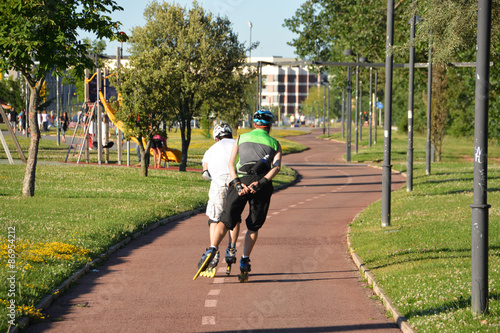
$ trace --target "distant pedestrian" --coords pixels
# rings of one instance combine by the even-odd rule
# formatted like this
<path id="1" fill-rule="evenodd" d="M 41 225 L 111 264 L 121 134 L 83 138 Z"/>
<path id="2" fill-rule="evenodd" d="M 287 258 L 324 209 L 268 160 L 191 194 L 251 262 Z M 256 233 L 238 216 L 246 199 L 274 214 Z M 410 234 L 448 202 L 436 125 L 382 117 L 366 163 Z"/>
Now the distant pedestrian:
<path id="1" fill-rule="evenodd" d="M 164 146 L 164 142 L 166 147 L 166 139 L 161 136 L 162 135 L 156 134 L 152 137 L 152 141 L 150 146 L 153 150 L 153 152 L 154 162 L 153 167 L 160 168 L 161 166 L 162 153 L 162 149 Z"/>
<path id="2" fill-rule="evenodd" d="M 49 115 L 48 115 L 46 110 L 45 109 L 42 113 L 41 117 L 42 119 L 42 127 L 44 132 L 47 132 L 48 130 Z"/>
<path id="3" fill-rule="evenodd" d="M 10 112 L 9 113 L 9 119 L 10 125 L 14 133 L 16 132 L 16 128 L 18 119 L 17 120 L 18 115 L 14 107 L 12 107 Z"/>
<path id="4" fill-rule="evenodd" d="M 62 142 L 66 142 L 65 137 L 65 133 L 67 130 L 69 126 L 69 118 L 67 114 L 68 113 L 64 111 L 62 115 L 59 119 L 59 125 L 61 132 L 61 136 Z"/>
<path id="5" fill-rule="evenodd" d="M 26 112 L 23 108 L 19 114 L 18 119 L 19 120 L 18 127 L 20 132 L 24 135 L 25 135 L 26 123 Z"/>

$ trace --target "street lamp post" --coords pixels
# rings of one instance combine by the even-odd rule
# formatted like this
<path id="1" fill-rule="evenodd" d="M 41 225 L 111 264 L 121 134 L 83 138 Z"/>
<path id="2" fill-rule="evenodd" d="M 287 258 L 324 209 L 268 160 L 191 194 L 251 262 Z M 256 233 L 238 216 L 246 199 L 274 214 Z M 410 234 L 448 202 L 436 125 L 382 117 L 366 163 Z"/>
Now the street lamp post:
<path id="1" fill-rule="evenodd" d="M 372 123 L 373 107 L 374 101 L 373 103 L 372 79 L 372 72 L 373 68 L 371 67 L 370 66 L 370 70 L 369 89 L 369 114 L 368 112 L 369 120 L 369 140 L 368 138 L 369 143 L 369 147 L 373 146 L 372 145 Z"/>
<path id="2" fill-rule="evenodd" d="M 360 94 L 359 100 L 360 98 L 359 107 L 359 139 L 362 140 L 362 128 L 364 125 L 364 120 L 362 108 L 362 80 L 360 83 L 360 89 L 359 96 Z M 367 63 L 368 61 L 366 57 L 360 57 L 359 60 L 359 62 L 363 63 Z M 358 69 L 359 71 L 359 66 Z"/>
<path id="3" fill-rule="evenodd" d="M 326 118 L 327 110 L 326 112 L 327 106 L 326 94 L 326 90 L 328 87 L 328 83 L 329 83 L 327 79 L 324 79 L 322 83 L 322 84 L 324 87 L 324 93 L 323 100 L 324 98 L 323 113 L 323 135 L 325 135 L 326 131 Z"/>
<path id="4" fill-rule="evenodd" d="M 391 49 L 394 42 L 394 0 L 387 0 L 387 19 L 386 42 L 386 53 L 385 72 L 386 76 L 385 85 L 385 103 L 384 136 L 384 162 L 382 166 L 383 170 L 382 177 L 382 226 L 385 227 L 390 226 L 391 198 L 391 144 L 392 101 L 393 69 L 393 54 Z"/>
<path id="5" fill-rule="evenodd" d="M 342 97 L 341 112 L 341 116 L 342 134 L 342 138 L 345 139 L 345 116 L 344 118 L 345 110 L 345 89 L 343 89 L 342 92 Z"/>
<path id="6" fill-rule="evenodd" d="M 252 36 L 252 28 L 253 26 L 251 21 L 248 21 L 249 28 L 250 32 L 249 49 L 249 61 L 251 61 L 251 52 L 252 42 L 251 44 Z"/>
<path id="7" fill-rule="evenodd" d="M 359 83 L 359 113 L 358 117 L 359 123 L 358 122 L 359 130 L 359 140 L 362 141 L 362 134 L 363 120 L 362 101 L 362 90 L 363 92 L 362 83 L 362 79 Z"/>
<path id="8" fill-rule="evenodd" d="M 414 151 L 413 144 L 413 125 L 414 103 L 414 74 L 415 52 L 414 42 L 415 34 L 415 25 L 417 22 L 417 16 L 413 15 L 410 21 L 410 50 L 409 61 L 410 65 L 409 72 L 409 92 L 408 115 L 408 138 L 407 161 L 407 191 L 411 193 L 413 186 L 413 155 Z M 414 0 L 412 6 L 415 6 L 416 1 Z"/>
<path id="9" fill-rule="evenodd" d="M 329 104 L 330 99 L 329 94 L 329 83 L 327 80 L 327 98 L 326 96 L 327 102 L 326 108 L 327 110 L 327 137 L 331 136 L 330 135 L 329 124 L 330 126 L 330 120 L 329 116 L 330 114 L 329 109 L 330 111 Z"/>
<path id="10" fill-rule="evenodd" d="M 488 126 L 488 109 L 490 86 L 490 76 L 489 69 L 491 38 L 491 0 L 478 0 L 477 57 L 475 96 L 475 128 L 474 181 L 474 194 L 472 207 L 471 276 L 471 304 L 473 314 L 482 314 L 488 311 L 488 236 L 489 220 L 488 211 L 491 206 L 487 202 Z"/>
<path id="11" fill-rule="evenodd" d="M 377 123 L 377 119 L 380 123 L 380 117 L 377 117 L 378 113 L 377 110 L 378 108 L 377 103 L 378 101 L 377 92 L 378 72 L 376 68 L 375 69 L 374 88 L 374 98 L 373 96 L 375 106 L 374 123 L 374 144 L 378 143 L 377 142 L 377 126 L 379 126 L 379 124 Z"/>
<path id="12" fill-rule="evenodd" d="M 427 114 L 427 131 L 426 154 L 426 174 L 429 175 L 431 174 L 431 114 L 432 106 L 431 108 L 432 94 L 432 33 L 429 39 L 428 72 L 428 79 Z"/>
<path id="13" fill-rule="evenodd" d="M 348 68 L 347 97 L 347 108 L 346 113 L 347 117 L 346 128 L 346 136 L 347 134 L 346 143 L 346 162 L 351 162 L 351 140 L 352 106 L 352 68 L 350 65 Z"/>
<path id="14" fill-rule="evenodd" d="M 356 87 L 355 104 L 356 102 L 355 111 L 355 152 L 357 155 L 358 149 L 358 122 L 359 102 L 359 98 L 358 100 L 359 92 L 359 65 L 356 65 Z M 356 56 L 356 64 L 360 63 L 359 62 L 359 54 L 354 54 L 354 53 L 351 49 L 347 49 L 343 51 L 343 55 L 350 56 Z"/>

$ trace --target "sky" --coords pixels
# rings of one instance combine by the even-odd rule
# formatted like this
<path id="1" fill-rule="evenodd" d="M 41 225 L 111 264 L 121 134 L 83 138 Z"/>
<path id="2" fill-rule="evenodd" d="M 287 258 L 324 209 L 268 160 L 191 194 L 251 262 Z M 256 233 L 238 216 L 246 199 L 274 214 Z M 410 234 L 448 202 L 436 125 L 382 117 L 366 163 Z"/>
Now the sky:
<path id="1" fill-rule="evenodd" d="M 198 0 L 204 9 L 221 16 L 226 16 L 232 23 L 233 31 L 238 34 L 239 41 L 248 46 L 251 31 L 251 42 L 260 42 L 259 48 L 252 50 L 252 56 L 263 57 L 274 56 L 295 57 L 294 48 L 286 44 L 298 36 L 282 26 L 286 18 L 292 18 L 296 10 L 307 0 Z M 142 26 L 146 23 L 143 15 L 144 9 L 150 1 L 136 0 L 115 0 L 119 6 L 124 7 L 123 11 L 115 12 L 111 14 L 112 19 L 122 22 L 121 30 L 129 35 L 133 27 Z M 106 55 L 116 55 L 116 48 L 120 46 L 119 42 L 106 41 L 107 47 L 105 51 Z M 184 7 L 191 7 L 192 0 L 164 0 L 169 3 L 177 3 Z M 84 33 L 80 33 L 81 38 L 87 37 L 94 41 L 95 36 Z M 124 55 L 128 55 L 126 43 L 124 43 Z M 252 23 L 251 29 L 248 22 Z"/>

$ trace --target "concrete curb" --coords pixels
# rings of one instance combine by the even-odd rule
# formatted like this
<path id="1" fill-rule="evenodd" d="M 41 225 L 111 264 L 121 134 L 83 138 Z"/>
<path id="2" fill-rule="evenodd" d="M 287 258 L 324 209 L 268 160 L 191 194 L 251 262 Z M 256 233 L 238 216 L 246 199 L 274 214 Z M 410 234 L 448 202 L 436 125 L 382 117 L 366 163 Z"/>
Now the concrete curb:
<path id="1" fill-rule="evenodd" d="M 349 225 L 347 232 L 347 243 L 348 249 L 352 259 L 364 277 L 367 281 L 369 285 L 381 300 L 385 307 L 387 311 L 389 311 L 400 329 L 405 333 L 416 333 L 408 322 L 406 318 L 401 314 L 393 304 L 392 300 L 386 295 L 383 289 L 379 286 L 377 281 L 375 277 L 365 265 L 362 261 L 360 257 L 355 253 L 351 245 L 350 238 L 351 229 Z M 353 219 L 356 220 L 358 216 Z"/>
<path id="2" fill-rule="evenodd" d="M 55 299 L 56 299 L 70 287 L 70 284 L 75 282 L 93 267 L 106 261 L 109 256 L 127 245 L 132 240 L 134 240 L 152 231 L 162 225 L 177 221 L 202 213 L 206 210 L 206 207 L 201 207 L 194 210 L 181 213 L 156 222 L 135 233 L 112 246 L 105 252 L 95 259 L 77 271 L 56 288 L 52 290 L 50 295 L 45 296 L 35 307 L 38 310 L 42 311 L 48 308 Z M 26 329 L 29 325 L 29 317 L 26 316 L 19 319 L 16 327 L 10 327 L 7 333 L 19 333 L 19 329 Z M 280 185 L 274 188 L 274 192 L 282 190 L 297 183 L 301 176 L 295 171 L 295 179 L 289 183 Z"/>

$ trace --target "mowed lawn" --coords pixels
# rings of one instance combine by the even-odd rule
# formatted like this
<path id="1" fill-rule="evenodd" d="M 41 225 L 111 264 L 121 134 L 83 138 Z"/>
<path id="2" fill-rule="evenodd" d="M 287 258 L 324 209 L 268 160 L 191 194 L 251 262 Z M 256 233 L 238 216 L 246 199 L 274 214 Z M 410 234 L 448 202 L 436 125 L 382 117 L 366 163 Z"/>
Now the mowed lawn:
<path id="1" fill-rule="evenodd" d="M 189 154 L 188 167 L 199 171 L 178 172 L 174 162 L 169 170 L 150 169 L 148 177 L 141 177 L 138 167 L 118 166 L 116 151 L 110 152 L 110 165 L 80 164 L 70 163 L 66 164 L 54 163 L 65 159 L 67 150 L 65 145 L 57 146 L 55 141 L 42 138 L 40 145 L 39 162 L 37 167 L 35 197 L 22 197 L 22 190 L 25 168 L 22 164 L 0 164 L 0 264 L 3 268 L 0 273 L 0 331 L 7 331 L 8 324 L 6 320 L 11 300 L 15 299 L 16 319 L 28 315 L 33 320 L 43 319 L 44 315 L 34 307 L 46 295 L 60 292 L 54 289 L 80 268 L 105 252 L 116 243 L 158 221 L 171 216 L 205 206 L 208 199 L 209 182 L 201 178 L 201 160 L 204 152 L 214 143 L 213 139 L 201 130 L 194 130 Z M 306 148 L 284 138 L 286 136 L 300 135 L 305 132 L 286 130 L 273 130 L 272 134 L 280 140 L 285 153 L 300 151 Z M 296 172 L 285 166 L 274 181 L 275 186 L 293 181 Z M 180 132 L 171 131 L 168 143 L 173 148 L 180 147 Z M 29 138 L 19 137 L 20 144 L 27 157 Z M 12 140 L 5 136 L 14 159 L 19 158 Z M 131 164 L 138 164 L 134 148 L 131 154 Z M 96 151 L 91 151 L 91 162 L 97 162 Z M 15 282 L 13 287 L 8 279 L 14 273 Z M 1 148 L 0 159 L 7 159 L 5 152 Z"/>

